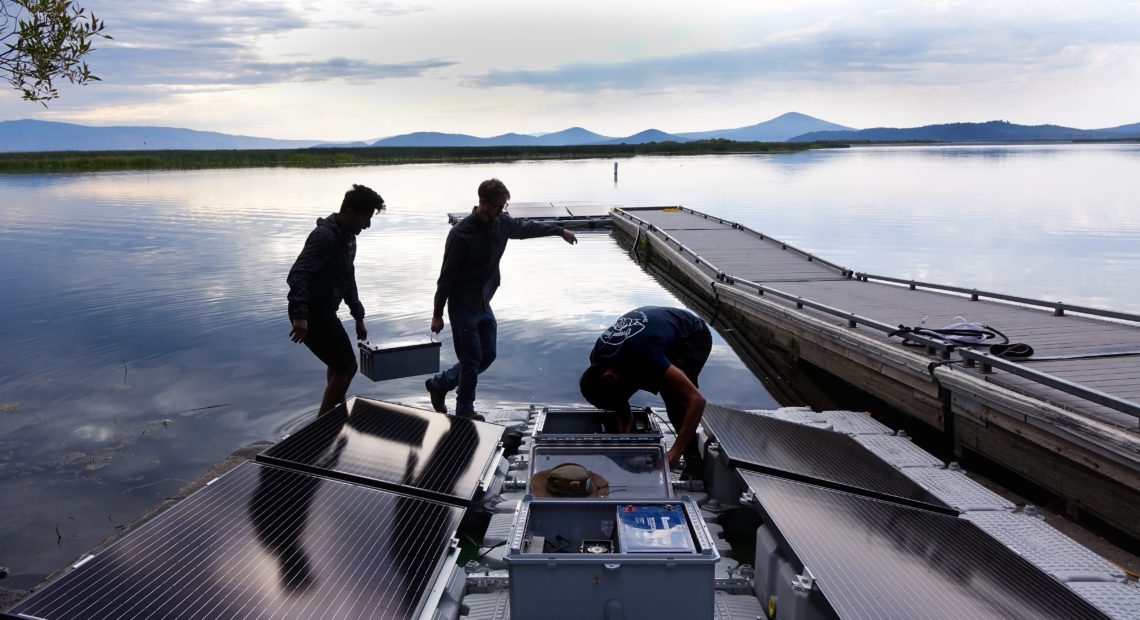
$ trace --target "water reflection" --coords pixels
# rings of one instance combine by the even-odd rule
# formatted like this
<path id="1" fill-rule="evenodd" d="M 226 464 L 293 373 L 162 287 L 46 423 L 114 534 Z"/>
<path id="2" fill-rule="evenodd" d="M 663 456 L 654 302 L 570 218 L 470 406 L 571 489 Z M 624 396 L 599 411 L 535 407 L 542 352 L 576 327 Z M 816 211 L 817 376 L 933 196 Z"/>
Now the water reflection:
<path id="1" fill-rule="evenodd" d="M 459 504 L 472 499 L 484 468 L 495 450 L 503 428 L 489 424 L 476 425 L 473 421 L 414 408 L 357 397 L 349 399 L 346 407 L 335 408 L 306 427 L 303 432 L 289 437 L 265 453 L 264 458 L 279 464 L 307 468 L 331 469 L 363 483 Z M 330 461 L 329 444 L 336 444 L 335 461 Z M 413 487 L 419 491 L 410 491 L 405 487 Z"/>
<path id="2" fill-rule="evenodd" d="M 665 464 L 664 453 L 660 447 L 648 446 L 624 446 L 612 447 L 601 453 L 596 449 L 576 449 L 557 446 L 536 446 L 532 471 L 545 472 L 564 464 L 571 463 L 578 464 L 607 482 L 607 497 L 669 497 L 672 492 Z M 536 473 L 528 482 L 527 492 L 540 496 L 549 497 L 549 492 L 534 489 L 534 478 L 542 478 Z"/>
<path id="3" fill-rule="evenodd" d="M 1136 145 L 949 150 L 940 147 L 847 149 L 778 156 L 635 158 L 624 162 L 615 186 L 612 160 L 298 170 L 283 169 L 0 176 L 0 343 L 0 497 L 0 560 L 13 571 L 3 586 L 24 589 L 78 556 L 238 447 L 257 441 L 274 441 L 312 419 L 320 390 L 321 363 L 288 340 L 285 274 L 316 218 L 336 209 L 345 188 L 356 181 L 378 189 L 390 206 L 360 240 L 356 272 L 372 338 L 426 337 L 448 214 L 475 204 L 474 189 L 484 178 L 502 177 L 517 201 L 578 200 L 633 206 L 682 204 L 742 223 L 849 267 L 872 272 L 1140 312 L 1140 291 L 1132 283 L 1140 265 L 1140 221 L 1127 184 L 1140 164 Z M 608 235 L 582 233 L 572 256 L 556 251 L 560 239 L 540 239 L 508 246 L 495 310 L 499 321 L 499 359 L 480 380 L 478 400 L 508 406 L 581 404 L 576 383 L 596 335 L 630 306 L 684 304 L 642 272 Z M 714 348 L 701 379 L 711 401 L 744 409 L 777 404 L 715 333 Z M 421 377 L 373 383 L 358 375 L 348 393 L 430 407 Z M 449 326 L 443 333 L 442 364 L 454 363 Z"/>
<path id="4" fill-rule="evenodd" d="M 317 476 L 296 476 L 284 470 L 271 467 L 260 467 L 258 471 L 258 484 L 249 501 L 248 515 L 258 541 L 266 552 L 274 556 L 278 565 L 280 589 L 288 594 L 303 594 L 314 586 L 317 580 L 310 555 L 303 546 L 302 537 L 309 524 L 309 513 L 312 502 L 319 487 L 324 481 Z M 335 460 L 344 442 L 339 442 L 328 465 L 335 465 Z"/>

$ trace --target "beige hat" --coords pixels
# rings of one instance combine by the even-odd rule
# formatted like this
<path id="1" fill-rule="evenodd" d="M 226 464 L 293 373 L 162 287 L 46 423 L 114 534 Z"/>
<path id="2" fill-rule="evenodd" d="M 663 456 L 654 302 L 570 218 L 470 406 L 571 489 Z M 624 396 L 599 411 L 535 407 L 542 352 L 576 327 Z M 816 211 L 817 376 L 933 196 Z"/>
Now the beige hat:
<path id="1" fill-rule="evenodd" d="M 576 463 L 564 463 L 549 469 L 537 472 L 531 477 L 530 488 L 531 494 L 536 497 L 603 497 L 608 495 L 609 489 L 608 482 L 601 476 Z"/>

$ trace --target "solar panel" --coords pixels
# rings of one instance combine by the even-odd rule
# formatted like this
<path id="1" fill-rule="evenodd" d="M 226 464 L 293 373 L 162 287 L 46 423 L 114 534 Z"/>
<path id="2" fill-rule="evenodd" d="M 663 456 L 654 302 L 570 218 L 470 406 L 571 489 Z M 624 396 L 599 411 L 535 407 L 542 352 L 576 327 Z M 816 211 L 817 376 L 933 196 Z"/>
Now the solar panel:
<path id="1" fill-rule="evenodd" d="M 950 516 L 752 472 L 741 472 L 764 518 L 811 577 L 838 617 L 855 619 L 914 618 L 942 618 L 958 620 L 965 618 L 1107 618 L 1101 611 L 966 520 Z"/>
<path id="2" fill-rule="evenodd" d="M 707 405 L 701 422 L 715 438 L 732 465 L 779 476 L 952 514 L 957 514 L 939 499 L 871 452 L 851 436 L 844 434 L 715 405 Z"/>
<path id="3" fill-rule="evenodd" d="M 552 205 L 556 207 L 565 208 L 571 216 L 580 217 L 601 217 L 608 216 L 612 207 L 603 203 L 583 202 L 573 202 L 563 201 L 561 202 L 553 202 Z"/>
<path id="4" fill-rule="evenodd" d="M 568 214 L 564 208 L 557 208 L 548 202 L 514 202 L 510 204 L 507 212 L 514 218 L 549 218 L 564 217 Z"/>
<path id="5" fill-rule="evenodd" d="M 52 620 L 114 618 L 414 618 L 425 608 L 425 600 L 445 564 L 464 509 L 459 507 L 248 461 L 145 524 L 18 605 L 8 613 Z"/>
<path id="6" fill-rule="evenodd" d="M 496 425 L 354 396 L 348 402 L 325 414 L 256 457 L 259 461 L 437 500 L 466 505 L 475 497 L 481 478 L 496 454 L 504 428 Z"/>

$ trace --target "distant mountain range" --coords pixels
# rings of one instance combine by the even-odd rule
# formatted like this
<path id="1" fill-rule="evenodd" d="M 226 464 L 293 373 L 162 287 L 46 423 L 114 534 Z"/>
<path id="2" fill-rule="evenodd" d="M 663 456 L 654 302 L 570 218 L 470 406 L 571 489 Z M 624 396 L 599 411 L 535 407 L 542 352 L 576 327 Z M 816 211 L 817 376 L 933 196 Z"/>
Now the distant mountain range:
<path id="1" fill-rule="evenodd" d="M 843 130 L 813 131 L 796 137 L 795 141 L 869 141 L 874 142 L 897 141 L 927 141 L 948 142 L 979 141 L 1058 140 L 1096 140 L 1130 138 L 1140 138 L 1140 123 L 1102 129 L 1084 130 L 1054 125 L 1025 126 L 1002 121 L 992 121 L 983 123 L 956 123 L 924 126 L 915 128 L 876 128 L 860 130 Z"/>
<path id="2" fill-rule="evenodd" d="M 741 141 L 781 142 L 807 132 L 828 131 L 853 131 L 852 128 L 821 120 L 807 115 L 791 112 L 758 124 L 739 128 L 690 133 L 671 134 L 655 129 L 650 129 L 627 137 L 609 137 L 576 127 L 553 133 L 536 136 L 512 133 L 486 138 L 480 138 L 464 134 L 454 134 L 431 132 L 420 132 L 395 136 L 374 141 L 371 146 L 437 146 L 460 147 L 483 146 L 557 146 L 607 144 L 636 144 L 671 141 L 678 142 L 717 138 Z M 324 144 L 320 146 L 342 146 L 338 144 Z"/>
<path id="3" fill-rule="evenodd" d="M 29 120 L 0 122 L 0 152 L 119 150 L 197 150 L 284 149 L 303 148 L 316 145 L 320 141 L 280 140 L 165 127 L 129 126 L 95 127 L 64 123 Z"/>
<path id="4" fill-rule="evenodd" d="M 674 134 L 651 129 L 627 137 L 608 137 L 577 127 L 542 135 L 511 133 L 485 138 L 461 134 L 418 132 L 379 139 L 350 142 L 332 142 L 321 140 L 282 140 L 164 127 L 123 126 L 99 127 L 31 120 L 0 121 L 0 152 L 80 151 L 103 150 L 211 150 L 290 149 L 316 147 L 369 147 L 555 146 L 660 142 L 717 139 L 770 142 L 797 141 L 877 142 L 890 141 L 934 141 L 938 142 L 1107 139 L 1140 138 L 1140 123 L 1110 128 L 1086 130 L 1050 125 L 1025 126 L 1002 121 L 932 125 L 915 128 L 877 128 L 857 130 L 802 114 L 791 112 L 761 123 L 741 128 Z"/>

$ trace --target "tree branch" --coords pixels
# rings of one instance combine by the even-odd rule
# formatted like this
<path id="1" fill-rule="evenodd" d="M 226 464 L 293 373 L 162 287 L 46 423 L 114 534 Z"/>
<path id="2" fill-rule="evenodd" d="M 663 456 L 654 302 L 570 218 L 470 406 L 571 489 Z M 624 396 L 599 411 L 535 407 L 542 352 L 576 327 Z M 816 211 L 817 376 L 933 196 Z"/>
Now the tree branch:
<path id="1" fill-rule="evenodd" d="M 62 78 L 78 86 L 101 79 L 92 73 L 84 58 L 91 50 L 92 41 L 98 38 L 109 39 L 113 38 L 103 32 L 105 24 L 71 0 L 0 0 L 0 45 L 4 46 L 0 54 L 0 71 L 14 88 L 22 91 L 24 100 L 37 101 L 46 106 L 46 102 L 59 96 L 53 84 L 53 79 Z"/>

